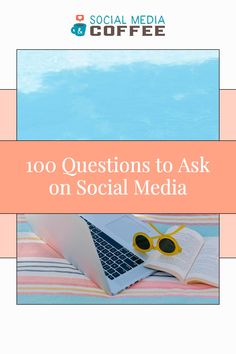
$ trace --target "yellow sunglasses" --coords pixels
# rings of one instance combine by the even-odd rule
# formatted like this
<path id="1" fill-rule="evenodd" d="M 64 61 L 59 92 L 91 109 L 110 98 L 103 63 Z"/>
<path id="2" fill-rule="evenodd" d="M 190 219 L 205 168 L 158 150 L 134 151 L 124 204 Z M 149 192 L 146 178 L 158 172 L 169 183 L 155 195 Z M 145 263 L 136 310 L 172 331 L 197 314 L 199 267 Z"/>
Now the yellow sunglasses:
<path id="1" fill-rule="evenodd" d="M 171 237 L 175 234 L 176 234 L 186 226 L 182 225 L 172 232 L 168 234 L 165 234 L 158 230 L 156 226 L 155 227 L 152 223 L 148 223 L 159 235 L 151 237 L 146 234 L 147 233 L 142 232 L 138 232 L 134 234 L 133 239 L 133 246 L 137 251 L 145 253 L 150 251 L 151 250 L 157 250 L 161 253 L 167 256 L 177 255 L 175 254 L 182 252 L 182 249 L 174 237 Z M 154 246 L 153 240 L 158 238 L 156 245 Z"/>

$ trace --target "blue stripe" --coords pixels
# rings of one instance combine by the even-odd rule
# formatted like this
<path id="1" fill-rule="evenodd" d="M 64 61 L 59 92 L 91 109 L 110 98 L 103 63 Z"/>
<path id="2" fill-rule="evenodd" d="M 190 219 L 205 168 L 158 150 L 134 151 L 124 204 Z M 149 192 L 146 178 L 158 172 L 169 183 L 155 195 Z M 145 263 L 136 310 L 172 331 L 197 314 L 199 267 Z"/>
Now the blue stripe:
<path id="1" fill-rule="evenodd" d="M 202 235 L 204 237 L 215 236 L 219 236 L 219 225 L 188 225 L 188 227 L 196 231 Z M 31 228 L 26 223 L 20 224 L 18 224 L 17 228 L 17 232 L 32 232 Z M 166 232 L 168 228 L 172 227 L 173 225 L 160 224 L 156 223 L 155 224 L 161 232 Z"/>
<path id="2" fill-rule="evenodd" d="M 27 222 L 25 222 L 19 223 L 18 221 L 17 226 L 17 233 L 20 232 L 32 232 L 32 230 L 30 226 Z"/>
<path id="3" fill-rule="evenodd" d="M 215 225 L 216 224 L 212 225 L 190 225 L 186 226 L 198 232 L 203 236 L 219 236 L 219 224 Z M 32 232 L 32 230 L 28 223 L 24 222 L 22 223 L 18 223 L 17 226 L 17 232 Z M 166 232 L 168 228 L 172 227 L 174 225 L 172 224 L 168 224 L 170 225 L 165 224 L 161 224 L 155 223 L 155 225 L 159 228 L 161 232 Z"/>
<path id="4" fill-rule="evenodd" d="M 206 236 L 206 237 L 213 236 L 219 236 L 219 226 L 218 224 L 216 225 L 187 225 L 187 227 L 196 231 L 202 235 L 203 237 Z M 161 232 L 165 232 L 171 227 L 173 227 L 173 224 L 168 224 L 170 225 L 164 224 L 160 224 L 156 223 L 153 225 L 156 225 Z"/>
<path id="5" fill-rule="evenodd" d="M 193 305 L 200 304 L 212 304 L 216 305 L 219 304 L 219 298 L 210 298 L 192 297 L 176 296 L 150 297 L 141 297 L 133 298 L 129 297 L 121 298 L 111 297 L 107 298 L 89 297 L 80 296 L 64 295 L 59 295 L 55 294 L 51 295 L 39 295 L 37 294 L 33 295 L 18 295 L 17 300 L 18 304 L 177 304 L 189 304 Z"/>
<path id="6" fill-rule="evenodd" d="M 18 260 L 17 263 L 50 263 L 54 264 L 55 263 L 60 264 L 64 264 L 64 265 L 68 263 L 64 262 L 52 261 L 24 261 Z"/>

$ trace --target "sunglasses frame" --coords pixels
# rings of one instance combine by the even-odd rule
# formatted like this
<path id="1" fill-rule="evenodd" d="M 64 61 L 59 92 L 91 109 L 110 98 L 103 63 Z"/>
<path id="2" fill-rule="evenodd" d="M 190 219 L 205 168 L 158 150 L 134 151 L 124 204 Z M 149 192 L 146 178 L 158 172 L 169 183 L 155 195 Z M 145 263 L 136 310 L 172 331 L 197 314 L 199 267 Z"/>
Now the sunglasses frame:
<path id="1" fill-rule="evenodd" d="M 133 237 L 133 246 L 135 250 L 139 252 L 144 253 L 148 252 L 152 250 L 156 250 L 166 256 L 172 256 L 182 252 L 182 249 L 178 243 L 176 239 L 169 234 L 162 234 L 161 232 L 161 235 L 153 236 L 152 237 L 143 232 L 136 232 Z M 174 244 L 175 246 L 175 250 L 172 252 L 166 252 L 161 249 L 159 245 L 160 243 L 163 239 L 167 239 L 171 240 Z M 143 236 L 148 240 L 150 245 L 148 249 L 142 249 L 137 245 L 136 238 L 139 236 Z M 153 241 L 154 239 L 158 239 L 155 247 Z"/>

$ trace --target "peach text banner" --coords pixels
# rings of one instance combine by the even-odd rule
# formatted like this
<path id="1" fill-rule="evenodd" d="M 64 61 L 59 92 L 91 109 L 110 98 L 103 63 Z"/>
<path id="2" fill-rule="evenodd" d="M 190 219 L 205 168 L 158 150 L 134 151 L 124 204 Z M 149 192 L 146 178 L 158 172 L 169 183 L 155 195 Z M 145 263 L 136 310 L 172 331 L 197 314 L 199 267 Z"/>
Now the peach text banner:
<path id="1" fill-rule="evenodd" d="M 232 141 L 198 142 L 103 142 L 90 141 L 70 142 L 55 141 L 51 142 L 8 141 L 0 143 L 0 171 L 1 175 L 0 192 L 0 213 L 68 213 L 72 212 L 95 213 L 236 213 L 236 207 L 236 166 L 235 162 L 236 150 L 236 142 Z M 150 184 L 155 183 L 161 184 L 165 182 L 166 178 L 175 179 L 180 183 L 186 183 L 188 195 L 184 196 L 142 195 L 134 195 L 131 187 L 129 195 L 115 196 L 88 195 L 82 196 L 76 195 L 76 181 L 80 179 L 86 180 L 86 184 L 93 183 L 98 184 L 107 182 L 110 177 L 113 183 L 119 183 L 122 179 L 127 178 L 129 185 L 133 185 L 134 180 L 138 179 L 142 185 L 147 178 Z M 66 157 L 71 157 L 77 161 L 102 161 L 116 156 L 119 161 L 151 161 L 151 173 L 119 173 L 115 174 L 101 173 L 78 174 L 74 177 L 63 175 L 61 168 L 61 162 Z M 158 157 L 161 161 L 168 160 L 172 162 L 174 166 L 178 166 L 184 157 L 187 161 L 198 160 L 200 156 L 204 156 L 205 160 L 209 161 L 210 173 L 180 174 L 174 172 L 170 174 L 159 174 L 155 171 L 154 162 Z M 53 160 L 57 165 L 57 170 L 54 174 L 42 173 L 26 173 L 26 161 L 45 161 Z M 49 187 L 52 183 L 73 185 L 72 194 L 52 196 L 49 192 Z"/>

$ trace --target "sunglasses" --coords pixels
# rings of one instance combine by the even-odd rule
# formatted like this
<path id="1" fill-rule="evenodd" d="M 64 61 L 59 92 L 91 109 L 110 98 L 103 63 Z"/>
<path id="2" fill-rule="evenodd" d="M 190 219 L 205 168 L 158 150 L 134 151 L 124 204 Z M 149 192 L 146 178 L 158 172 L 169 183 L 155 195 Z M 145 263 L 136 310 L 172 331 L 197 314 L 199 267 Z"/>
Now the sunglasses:
<path id="1" fill-rule="evenodd" d="M 159 234 L 156 236 L 151 237 L 146 234 L 147 233 L 142 232 L 138 232 L 134 234 L 133 239 L 133 246 L 137 251 L 145 253 L 150 251 L 153 250 L 157 250 L 161 253 L 167 256 L 170 256 L 175 255 L 183 251 L 182 250 L 182 249 L 176 240 L 172 235 L 176 234 L 186 226 L 182 225 L 172 232 L 168 234 L 165 234 L 161 232 L 157 229 L 157 227 L 150 223 L 148 224 Z M 152 240 L 157 239 L 156 245 L 154 247 L 154 242 Z"/>

